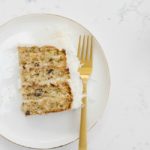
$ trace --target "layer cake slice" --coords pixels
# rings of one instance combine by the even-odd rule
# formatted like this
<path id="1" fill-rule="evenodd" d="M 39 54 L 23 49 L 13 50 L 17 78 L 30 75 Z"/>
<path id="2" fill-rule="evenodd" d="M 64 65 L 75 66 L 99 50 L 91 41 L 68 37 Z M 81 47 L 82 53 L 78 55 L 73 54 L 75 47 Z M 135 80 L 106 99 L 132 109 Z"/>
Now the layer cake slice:
<path id="1" fill-rule="evenodd" d="M 20 69 L 21 85 L 21 91 L 23 99 L 22 105 L 22 109 L 26 115 L 41 114 L 43 114 L 51 112 L 57 112 L 67 110 L 71 108 L 72 103 L 73 99 L 72 92 L 70 86 L 68 82 L 70 78 L 70 73 L 67 64 L 66 51 L 64 50 L 59 50 L 58 48 L 51 46 L 43 46 L 41 47 L 34 46 L 30 47 L 20 47 L 18 48 L 19 58 Z"/>

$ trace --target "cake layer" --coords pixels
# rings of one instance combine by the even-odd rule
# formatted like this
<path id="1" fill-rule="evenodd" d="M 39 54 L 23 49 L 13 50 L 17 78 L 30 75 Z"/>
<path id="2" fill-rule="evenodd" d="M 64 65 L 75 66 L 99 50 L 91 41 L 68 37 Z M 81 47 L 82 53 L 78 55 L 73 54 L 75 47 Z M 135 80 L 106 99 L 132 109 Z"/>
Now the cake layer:
<path id="1" fill-rule="evenodd" d="M 28 70 L 24 69 L 23 71 L 22 69 L 22 78 L 23 84 L 33 84 L 33 83 L 37 84 L 41 83 L 39 84 L 47 84 L 55 82 L 63 82 L 67 80 L 68 79 L 70 79 L 69 71 L 68 69 L 60 68 L 60 69 L 48 67 L 44 67 L 39 69 L 37 68 L 31 68 Z"/>
<path id="2" fill-rule="evenodd" d="M 19 54 L 20 60 L 20 62 L 22 69 L 35 68 L 35 67 L 37 68 L 45 66 L 57 68 L 60 67 L 66 68 L 67 67 L 66 60 L 66 54 L 64 50 L 59 50 L 55 48 L 47 47 L 43 47 L 39 48 L 35 47 L 31 47 L 31 49 L 29 52 L 29 48 L 25 50 L 25 48 L 20 47 L 19 50 L 20 56 Z M 35 49 L 39 49 L 40 50 L 35 50 Z"/>
<path id="3" fill-rule="evenodd" d="M 41 114 L 45 114 L 51 112 L 58 112 L 70 109 L 71 107 L 72 101 L 71 101 L 68 99 L 57 99 L 57 101 L 52 101 L 54 100 L 49 98 L 45 97 L 47 98 L 43 98 L 39 101 L 32 100 L 28 101 L 24 101 L 22 104 L 22 109 L 25 113 L 26 115 Z"/>
<path id="4" fill-rule="evenodd" d="M 23 86 L 22 90 L 22 94 L 24 98 L 26 101 L 29 100 L 37 100 L 35 101 L 39 100 L 44 97 L 48 97 L 49 98 L 54 100 L 52 101 L 57 101 L 57 99 L 70 99 L 70 101 L 72 100 L 72 96 L 70 87 L 68 83 L 60 83 L 62 84 L 53 85 L 55 84 L 43 85 L 28 85 Z"/>

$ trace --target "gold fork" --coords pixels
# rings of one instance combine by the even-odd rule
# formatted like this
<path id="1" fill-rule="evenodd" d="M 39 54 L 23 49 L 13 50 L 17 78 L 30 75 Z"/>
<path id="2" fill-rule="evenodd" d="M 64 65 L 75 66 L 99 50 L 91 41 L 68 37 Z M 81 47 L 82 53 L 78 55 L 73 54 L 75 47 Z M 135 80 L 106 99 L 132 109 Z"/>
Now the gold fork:
<path id="1" fill-rule="evenodd" d="M 83 98 L 82 100 L 83 106 L 81 110 L 81 114 L 80 129 L 79 147 L 79 150 L 87 150 L 87 83 L 90 76 L 92 72 L 93 53 L 93 37 L 89 35 L 87 36 L 84 35 L 83 38 L 81 35 L 79 38 L 78 50 L 78 54 L 77 55 L 80 61 L 81 65 L 81 67 L 79 69 L 80 76 L 82 80 L 83 84 Z"/>

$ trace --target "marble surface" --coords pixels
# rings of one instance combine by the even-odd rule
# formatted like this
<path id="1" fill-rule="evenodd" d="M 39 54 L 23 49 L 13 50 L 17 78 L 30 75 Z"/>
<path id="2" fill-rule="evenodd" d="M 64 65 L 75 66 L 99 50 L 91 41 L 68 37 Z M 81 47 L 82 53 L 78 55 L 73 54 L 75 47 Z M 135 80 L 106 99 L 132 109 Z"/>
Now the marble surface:
<path id="1" fill-rule="evenodd" d="M 90 30 L 97 38 L 100 42 L 103 48 L 109 63 L 112 84 L 111 88 L 109 101 L 103 117 L 93 129 L 88 133 L 89 150 L 150 150 L 150 70 L 150 41 L 149 43 L 150 35 L 150 0 L 112 0 L 114 1 L 106 0 L 65 0 L 0 0 L 0 24 L 4 23 L 11 18 L 25 14 L 32 13 L 52 13 L 62 15 L 73 19 L 79 22 Z M 5 150 L 31 150 L 29 149 L 20 147 L 13 144 L 0 137 L 0 149 Z M 77 150 L 77 143 L 74 143 L 66 147 L 57 149 L 58 150 Z"/>

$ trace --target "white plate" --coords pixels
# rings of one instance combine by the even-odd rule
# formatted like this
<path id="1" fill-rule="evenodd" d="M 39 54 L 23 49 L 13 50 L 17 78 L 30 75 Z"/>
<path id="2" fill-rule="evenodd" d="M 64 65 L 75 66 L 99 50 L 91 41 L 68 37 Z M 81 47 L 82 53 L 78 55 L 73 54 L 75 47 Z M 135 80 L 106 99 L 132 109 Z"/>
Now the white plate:
<path id="1" fill-rule="evenodd" d="M 91 33 L 82 26 L 75 22 L 69 19 L 60 16 L 47 14 L 37 14 L 35 15 L 30 15 L 19 17 L 10 21 L 4 25 L 0 27 L 0 135 L 13 142 L 20 145 L 28 147 L 37 148 L 52 148 L 61 146 L 72 142 L 78 138 L 80 121 L 80 109 L 57 113 L 50 114 L 41 116 L 37 116 L 25 117 L 23 113 L 20 110 L 20 106 L 21 102 L 19 93 L 18 82 L 18 74 L 16 70 L 12 75 L 13 71 L 18 69 L 17 61 L 18 62 L 16 50 L 17 44 L 23 43 L 25 44 L 32 41 L 39 41 L 44 43 L 53 30 L 49 30 L 49 28 L 55 30 L 57 29 L 62 30 L 62 29 L 69 33 L 69 36 L 72 41 L 73 45 L 77 47 L 78 38 L 80 34 L 89 34 Z M 108 68 L 106 60 L 100 45 L 94 38 L 94 64 L 93 73 L 89 82 L 88 87 L 88 127 L 89 129 L 93 126 L 103 113 L 108 97 L 109 90 L 110 86 L 110 81 Z"/>

